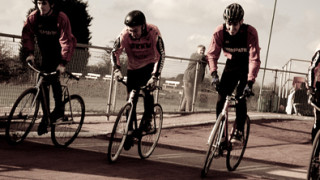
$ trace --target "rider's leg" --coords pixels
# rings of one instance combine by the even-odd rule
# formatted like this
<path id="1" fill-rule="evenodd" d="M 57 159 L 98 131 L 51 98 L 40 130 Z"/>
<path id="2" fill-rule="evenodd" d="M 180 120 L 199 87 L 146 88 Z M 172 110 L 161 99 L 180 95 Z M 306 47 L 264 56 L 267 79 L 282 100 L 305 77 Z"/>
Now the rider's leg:
<path id="1" fill-rule="evenodd" d="M 239 83 L 236 90 L 236 97 L 238 100 L 238 102 L 236 106 L 236 120 L 237 124 L 236 125 L 238 130 L 242 132 L 243 132 L 244 128 L 245 118 L 246 120 L 247 114 L 247 107 L 246 100 L 245 98 L 239 99 L 239 97 L 243 95 L 243 92 L 247 83 L 247 75 L 242 75 L 244 76 L 239 76 L 241 77 L 239 81 Z"/>
<path id="2" fill-rule="evenodd" d="M 51 77 L 50 78 L 50 79 L 52 87 L 53 95 L 55 102 L 55 107 L 52 113 L 52 121 L 54 121 L 58 119 L 63 117 L 64 115 L 64 106 L 62 102 L 62 89 L 60 81 L 59 75 L 55 75 Z"/>

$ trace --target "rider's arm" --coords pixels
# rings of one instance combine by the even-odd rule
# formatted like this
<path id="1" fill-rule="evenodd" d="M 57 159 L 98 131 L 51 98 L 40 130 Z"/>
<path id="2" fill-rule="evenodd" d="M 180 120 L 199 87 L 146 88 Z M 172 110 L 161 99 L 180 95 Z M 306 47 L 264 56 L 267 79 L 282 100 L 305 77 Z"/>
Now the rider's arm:
<path id="1" fill-rule="evenodd" d="M 34 47 L 35 43 L 34 39 L 35 35 L 34 29 L 35 23 L 35 17 L 36 11 L 33 11 L 27 18 L 27 19 L 24 24 L 22 31 L 22 42 L 23 50 L 26 54 L 27 55 L 33 55 L 34 53 Z"/>
<path id="2" fill-rule="evenodd" d="M 308 87 L 314 87 L 315 85 L 314 80 L 315 82 L 315 75 L 317 72 L 319 68 L 320 56 L 320 50 L 317 50 L 312 59 L 312 62 L 308 69 Z"/>
<path id="3" fill-rule="evenodd" d="M 208 49 L 207 56 L 208 64 L 210 72 L 211 75 L 213 73 L 211 72 L 217 71 L 217 62 L 220 56 L 221 51 L 223 44 L 223 25 L 219 25 L 221 26 L 218 26 L 214 33 L 212 37 L 212 39 Z"/>
<path id="4" fill-rule="evenodd" d="M 250 81 L 255 82 L 255 78 L 256 78 L 259 71 L 261 62 L 260 59 L 260 50 L 257 30 L 251 26 L 248 26 L 248 37 L 249 55 L 249 64 L 248 81 Z"/>
<path id="5" fill-rule="evenodd" d="M 111 52 L 111 62 L 115 71 L 115 69 L 119 69 L 121 68 L 120 61 L 120 56 L 123 50 L 123 46 L 122 48 L 121 43 L 120 36 L 115 40 L 113 48 Z"/>
<path id="6" fill-rule="evenodd" d="M 154 75 L 157 77 L 159 77 L 163 68 L 164 63 L 165 59 L 165 50 L 163 41 L 161 36 L 158 36 L 158 39 L 156 45 L 157 50 L 160 55 L 158 62 L 155 63 L 153 74 Z"/>
<path id="7" fill-rule="evenodd" d="M 58 29 L 60 32 L 60 36 L 59 40 L 61 47 L 61 53 L 62 61 L 61 63 L 65 65 L 66 63 L 70 61 L 73 53 L 76 46 L 76 40 L 72 33 L 71 29 L 71 25 L 69 19 L 65 13 L 61 12 L 60 11 L 58 18 Z"/>

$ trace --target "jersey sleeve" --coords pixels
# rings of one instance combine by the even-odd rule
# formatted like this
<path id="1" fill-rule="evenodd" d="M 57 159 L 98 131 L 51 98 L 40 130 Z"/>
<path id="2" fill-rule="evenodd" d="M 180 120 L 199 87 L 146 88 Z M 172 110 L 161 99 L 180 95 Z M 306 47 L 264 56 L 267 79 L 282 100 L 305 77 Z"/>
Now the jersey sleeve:
<path id="1" fill-rule="evenodd" d="M 207 59 L 210 72 L 210 74 L 215 71 L 217 71 L 217 62 L 220 56 L 221 51 L 223 44 L 223 26 L 219 26 L 215 31 L 212 37 L 208 50 L 207 55 Z"/>
<path id="2" fill-rule="evenodd" d="M 60 36 L 59 40 L 61 47 L 61 53 L 62 61 L 67 61 L 63 63 L 65 63 L 70 61 L 73 53 L 76 46 L 76 39 L 73 35 L 72 33 L 71 26 L 69 19 L 66 14 L 65 14 L 62 12 L 60 12 L 58 18 L 58 28 L 60 32 Z"/>
<path id="3" fill-rule="evenodd" d="M 308 83 L 308 87 L 315 87 L 315 74 L 317 74 L 319 69 L 320 63 L 319 65 L 320 59 L 320 50 L 317 50 L 313 57 L 312 56 L 312 60 L 311 64 L 308 69 L 308 78 L 307 76 Z"/>
<path id="4" fill-rule="evenodd" d="M 260 50 L 257 30 L 251 26 L 250 27 L 249 25 L 250 29 L 248 29 L 248 37 L 249 55 L 249 68 L 248 77 L 248 81 L 252 81 L 255 82 L 255 78 L 257 77 L 260 67 L 261 62 L 260 59 Z"/>
<path id="5" fill-rule="evenodd" d="M 34 41 L 35 35 L 34 27 L 35 25 L 35 18 L 36 10 L 29 15 L 24 23 L 24 25 L 22 31 L 22 44 L 24 53 L 26 53 L 26 55 L 33 54 L 34 54 L 34 50 L 35 40 Z"/>

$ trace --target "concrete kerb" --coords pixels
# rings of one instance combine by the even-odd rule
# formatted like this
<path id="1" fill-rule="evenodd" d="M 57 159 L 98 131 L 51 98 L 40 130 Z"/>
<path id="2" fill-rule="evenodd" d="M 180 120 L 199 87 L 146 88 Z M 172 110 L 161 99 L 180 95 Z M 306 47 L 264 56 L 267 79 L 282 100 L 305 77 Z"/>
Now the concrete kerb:
<path id="1" fill-rule="evenodd" d="M 173 128 L 193 126 L 212 124 L 215 122 L 215 113 L 196 113 L 194 114 L 183 114 L 185 115 L 177 114 L 164 114 L 163 128 Z M 88 137 L 101 136 L 106 135 L 111 132 L 113 125 L 114 119 L 117 117 L 110 117 L 108 121 L 106 116 L 86 117 L 82 132 L 80 132 L 79 137 Z M 313 121 L 314 118 L 309 116 L 300 116 L 283 114 L 275 113 L 250 112 L 248 113 L 251 121 L 255 121 L 286 120 L 309 120 Z M 229 120 L 234 122 L 235 116 L 235 112 L 229 112 Z"/>

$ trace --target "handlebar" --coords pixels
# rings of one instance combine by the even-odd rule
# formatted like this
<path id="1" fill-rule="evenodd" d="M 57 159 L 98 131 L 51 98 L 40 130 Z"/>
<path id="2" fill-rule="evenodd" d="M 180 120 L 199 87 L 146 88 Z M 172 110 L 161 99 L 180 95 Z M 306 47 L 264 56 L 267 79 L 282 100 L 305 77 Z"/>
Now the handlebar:
<path id="1" fill-rule="evenodd" d="M 57 74 L 57 71 L 52 72 L 48 73 L 42 72 L 34 67 L 30 62 L 31 61 L 27 62 L 28 66 L 34 71 L 45 76 L 48 76 Z M 78 81 L 79 81 L 79 78 L 72 74 L 71 72 L 66 71 L 63 73 L 67 74 L 70 79 L 74 79 Z"/>
<path id="2" fill-rule="evenodd" d="M 120 82 L 126 86 L 127 86 L 127 83 L 123 80 L 125 79 L 119 79 L 116 81 Z M 148 88 L 150 87 L 145 86 L 141 86 L 140 89 L 143 90 L 145 89 L 150 90 Z M 159 86 L 155 86 L 154 88 L 160 90 L 163 88 Z"/>

